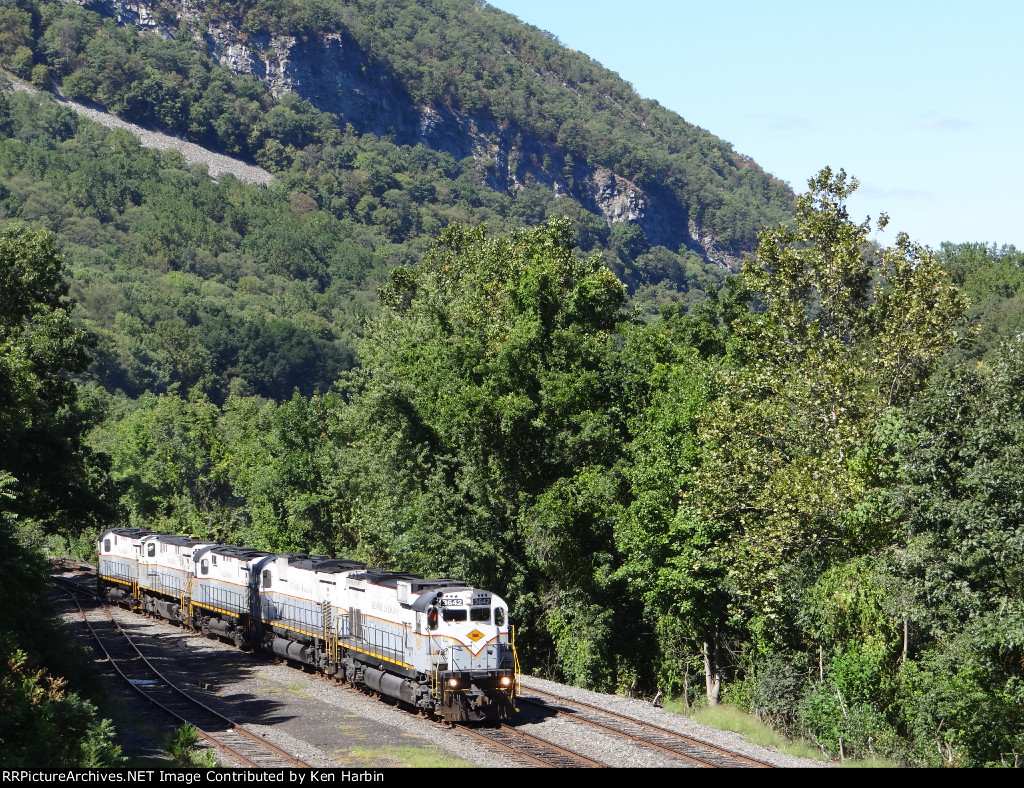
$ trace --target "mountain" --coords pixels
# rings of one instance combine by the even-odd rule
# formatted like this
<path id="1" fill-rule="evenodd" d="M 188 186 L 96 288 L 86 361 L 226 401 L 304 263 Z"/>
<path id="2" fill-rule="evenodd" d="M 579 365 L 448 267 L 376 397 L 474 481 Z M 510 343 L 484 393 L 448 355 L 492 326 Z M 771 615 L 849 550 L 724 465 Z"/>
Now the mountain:
<path id="1" fill-rule="evenodd" d="M 594 61 L 501 11 L 467 0 L 374 3 L 363 0 L 176 3 L 110 0 L 85 6 L 53 0 L 0 0 L 0 64 L 34 86 L 261 166 L 274 174 L 267 188 L 224 177 L 215 182 L 171 154 L 144 152 L 123 133 L 97 129 L 67 108 L 12 94 L 0 116 L 0 216 L 53 230 L 67 259 L 79 315 L 99 338 L 93 373 L 104 388 L 129 396 L 197 387 L 219 402 L 232 390 L 279 399 L 329 388 L 354 362 L 363 323 L 375 310 L 376 290 L 395 266 L 415 264 L 449 224 L 486 225 L 493 234 L 538 225 L 552 217 L 569 217 L 582 253 L 597 253 L 626 284 L 634 307 L 647 316 L 702 300 L 755 244 L 758 228 L 793 216 L 793 193 L 725 142 L 636 94 L 628 84 Z"/>
<path id="2" fill-rule="evenodd" d="M 572 198 L 608 224 L 629 223 L 643 230 L 645 245 L 696 251 L 706 260 L 732 267 L 756 242 L 756 230 L 791 213 L 793 197 L 788 188 L 722 140 L 634 93 L 630 85 L 585 55 L 563 47 L 550 36 L 493 7 L 473 0 L 313 2 L 168 2 L 164 0 L 94 0 L 84 5 L 102 16 L 169 40 L 185 36 L 219 66 L 260 79 L 275 100 L 291 92 L 357 132 L 390 138 L 400 145 L 425 145 L 459 160 L 473 158 L 487 187 L 512 197 L 533 184 Z M 60 51 L 69 47 L 67 35 L 59 43 L 36 47 L 35 60 L 45 63 L 56 78 L 74 77 L 81 69 Z M 178 65 L 151 59 L 142 70 L 160 72 L 176 84 L 196 91 Z M 144 83 L 149 74 L 124 75 L 127 83 Z M 77 97 L 105 101 L 91 89 L 84 95 Z M 190 97 L 172 89 L 174 102 Z"/>

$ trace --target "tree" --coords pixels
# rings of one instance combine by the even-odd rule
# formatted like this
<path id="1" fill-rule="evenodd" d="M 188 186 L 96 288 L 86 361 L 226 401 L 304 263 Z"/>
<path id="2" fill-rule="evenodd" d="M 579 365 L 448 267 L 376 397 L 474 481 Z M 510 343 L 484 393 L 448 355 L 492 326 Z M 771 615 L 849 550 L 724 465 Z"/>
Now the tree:
<path id="1" fill-rule="evenodd" d="M 928 393 L 910 410 L 900 438 L 901 474 L 884 502 L 892 511 L 901 512 L 897 542 L 885 557 L 903 599 L 900 611 L 905 620 L 903 685 L 898 702 L 899 717 L 917 761 L 929 764 L 987 765 L 1018 761 L 1024 751 L 1022 668 L 1024 653 L 1024 523 L 1020 492 L 1024 479 L 1024 348 L 1020 337 L 1004 344 L 991 364 L 968 364 L 940 373 Z"/>
<path id="2" fill-rule="evenodd" d="M 55 249 L 54 235 L 15 224 L 0 232 L 0 469 L 17 479 L 17 502 L 14 510 L 19 519 L 38 522 L 51 532 L 61 530 L 76 534 L 91 523 L 97 524 L 111 515 L 113 505 L 104 458 L 94 454 L 84 443 L 84 434 L 96 418 L 87 399 L 80 398 L 72 375 L 84 373 L 89 365 L 90 336 L 72 321 L 73 302 L 68 296 L 68 285 L 62 276 L 63 262 Z"/>
<path id="3" fill-rule="evenodd" d="M 574 254 L 569 223 L 555 220 L 538 230 L 489 239 L 482 228 L 449 227 L 422 267 L 395 270 L 380 295 L 385 311 L 368 333 L 362 348 L 364 387 L 356 403 L 361 475 L 359 502 L 349 527 L 358 530 L 369 560 L 420 571 L 449 573 L 510 593 L 527 650 L 551 640 L 560 670 L 583 683 L 609 685 L 614 657 L 608 648 L 617 633 L 609 618 L 619 606 L 608 586 L 615 564 L 609 512 L 619 489 L 612 467 L 621 450 L 620 423 L 614 407 L 616 381 L 614 331 L 624 297 L 623 287 L 597 258 Z"/>
<path id="4" fill-rule="evenodd" d="M 734 324 L 736 336 L 718 383 L 722 393 L 699 418 L 696 471 L 682 480 L 673 568 L 680 595 L 697 583 L 729 598 L 712 621 L 704 613 L 689 618 L 692 633 L 703 640 L 710 701 L 715 702 L 723 665 L 718 657 L 728 635 L 752 635 L 763 650 L 783 641 L 794 629 L 792 599 L 807 577 L 888 541 L 892 522 L 869 506 L 884 450 L 874 429 L 888 414 L 910 400 L 941 353 L 951 344 L 966 304 L 934 256 L 899 233 L 893 247 L 878 250 L 869 243 L 870 223 L 851 221 L 844 203 L 858 182 L 826 168 L 809 182 L 810 191 L 799 198 L 795 223 L 762 230 L 757 254 L 743 265 L 742 276 L 761 309 Z M 888 223 L 884 214 L 877 223 L 880 230 Z"/>
<path id="5" fill-rule="evenodd" d="M 84 448 L 83 436 L 90 423 L 89 407 L 81 401 L 70 375 L 83 372 L 88 364 L 88 336 L 72 324 L 70 299 L 52 234 L 13 225 L 0 232 L 0 574 L 5 578 L 0 587 L 0 704 L 5 708 L 0 728 L 0 755 L 5 765 L 26 767 L 47 763 L 57 766 L 110 766 L 122 763 L 109 721 L 97 721 L 93 704 L 70 690 L 65 676 L 74 672 L 74 663 L 82 664 L 81 654 L 72 654 L 46 603 L 47 565 L 41 553 L 18 542 L 14 531 L 44 530 L 77 534 L 106 518 L 104 493 L 109 493 L 103 461 Z"/>
<path id="6" fill-rule="evenodd" d="M 677 513 L 681 481 L 693 472 L 697 456 L 696 423 L 715 393 L 715 360 L 700 358 L 694 334 L 703 333 L 698 325 L 703 320 L 670 314 L 651 326 L 635 327 L 627 333 L 620 368 L 623 378 L 629 440 L 624 474 L 629 484 L 629 499 L 616 520 L 615 540 L 623 561 L 617 572 L 633 597 L 642 605 L 647 631 L 657 634 L 644 639 L 644 662 L 649 663 L 656 677 L 637 674 L 641 684 L 653 680 L 667 693 L 688 695 L 689 655 L 696 631 L 704 628 L 694 624 L 702 616 L 713 621 L 725 603 L 716 575 L 703 579 L 698 571 L 690 571 L 683 586 L 675 564 L 684 563 L 696 570 L 694 559 L 700 552 L 693 537 L 687 549 L 697 554 L 682 553 Z"/>

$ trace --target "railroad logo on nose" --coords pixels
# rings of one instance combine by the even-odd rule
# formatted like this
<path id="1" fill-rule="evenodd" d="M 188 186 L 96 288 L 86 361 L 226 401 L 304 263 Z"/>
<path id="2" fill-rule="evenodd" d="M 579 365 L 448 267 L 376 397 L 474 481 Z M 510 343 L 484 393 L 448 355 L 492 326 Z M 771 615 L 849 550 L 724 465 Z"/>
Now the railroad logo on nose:
<path id="1" fill-rule="evenodd" d="M 467 636 L 474 642 L 478 641 L 484 637 L 484 633 L 483 633 L 476 629 L 472 630 L 474 631 L 469 632 Z"/>

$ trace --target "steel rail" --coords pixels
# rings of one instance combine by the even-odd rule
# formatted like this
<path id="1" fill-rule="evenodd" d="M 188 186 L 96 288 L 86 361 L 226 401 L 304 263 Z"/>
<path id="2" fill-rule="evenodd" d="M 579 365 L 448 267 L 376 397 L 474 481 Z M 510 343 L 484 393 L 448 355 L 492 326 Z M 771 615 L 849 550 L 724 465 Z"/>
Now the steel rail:
<path id="1" fill-rule="evenodd" d="M 489 745 L 495 746 L 516 758 L 544 768 L 608 768 L 604 764 L 507 725 L 496 728 L 471 728 L 459 725 L 454 728 L 458 732 L 483 741 Z"/>
<path id="2" fill-rule="evenodd" d="M 524 693 L 531 693 L 551 699 L 569 708 L 560 709 L 543 701 L 531 698 L 526 694 L 520 694 L 519 700 L 580 722 L 609 731 L 617 735 L 625 736 L 642 744 L 701 765 L 715 767 L 743 767 L 772 768 L 771 765 L 687 735 L 593 705 L 531 687 L 524 687 Z M 572 707 L 577 707 L 587 713 L 609 717 L 620 723 L 634 726 L 683 745 L 712 753 L 710 757 L 691 752 L 683 752 L 669 744 L 662 744 L 648 737 L 632 733 L 614 725 L 575 712 Z M 715 756 L 726 759 L 724 763 L 715 763 Z"/>

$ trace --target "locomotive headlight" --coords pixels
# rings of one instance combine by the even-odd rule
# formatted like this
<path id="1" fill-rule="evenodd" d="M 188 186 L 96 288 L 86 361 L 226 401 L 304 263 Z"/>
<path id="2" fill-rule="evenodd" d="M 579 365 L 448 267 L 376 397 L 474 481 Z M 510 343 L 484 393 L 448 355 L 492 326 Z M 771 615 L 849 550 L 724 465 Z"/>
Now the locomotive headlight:
<path id="1" fill-rule="evenodd" d="M 459 686 L 459 680 L 456 678 L 450 678 L 448 681 L 448 687 L 451 689 L 457 689 Z"/>
<path id="2" fill-rule="evenodd" d="M 512 678 L 508 676 L 503 676 L 500 680 L 500 685 L 503 687 L 510 687 L 512 683 Z"/>

